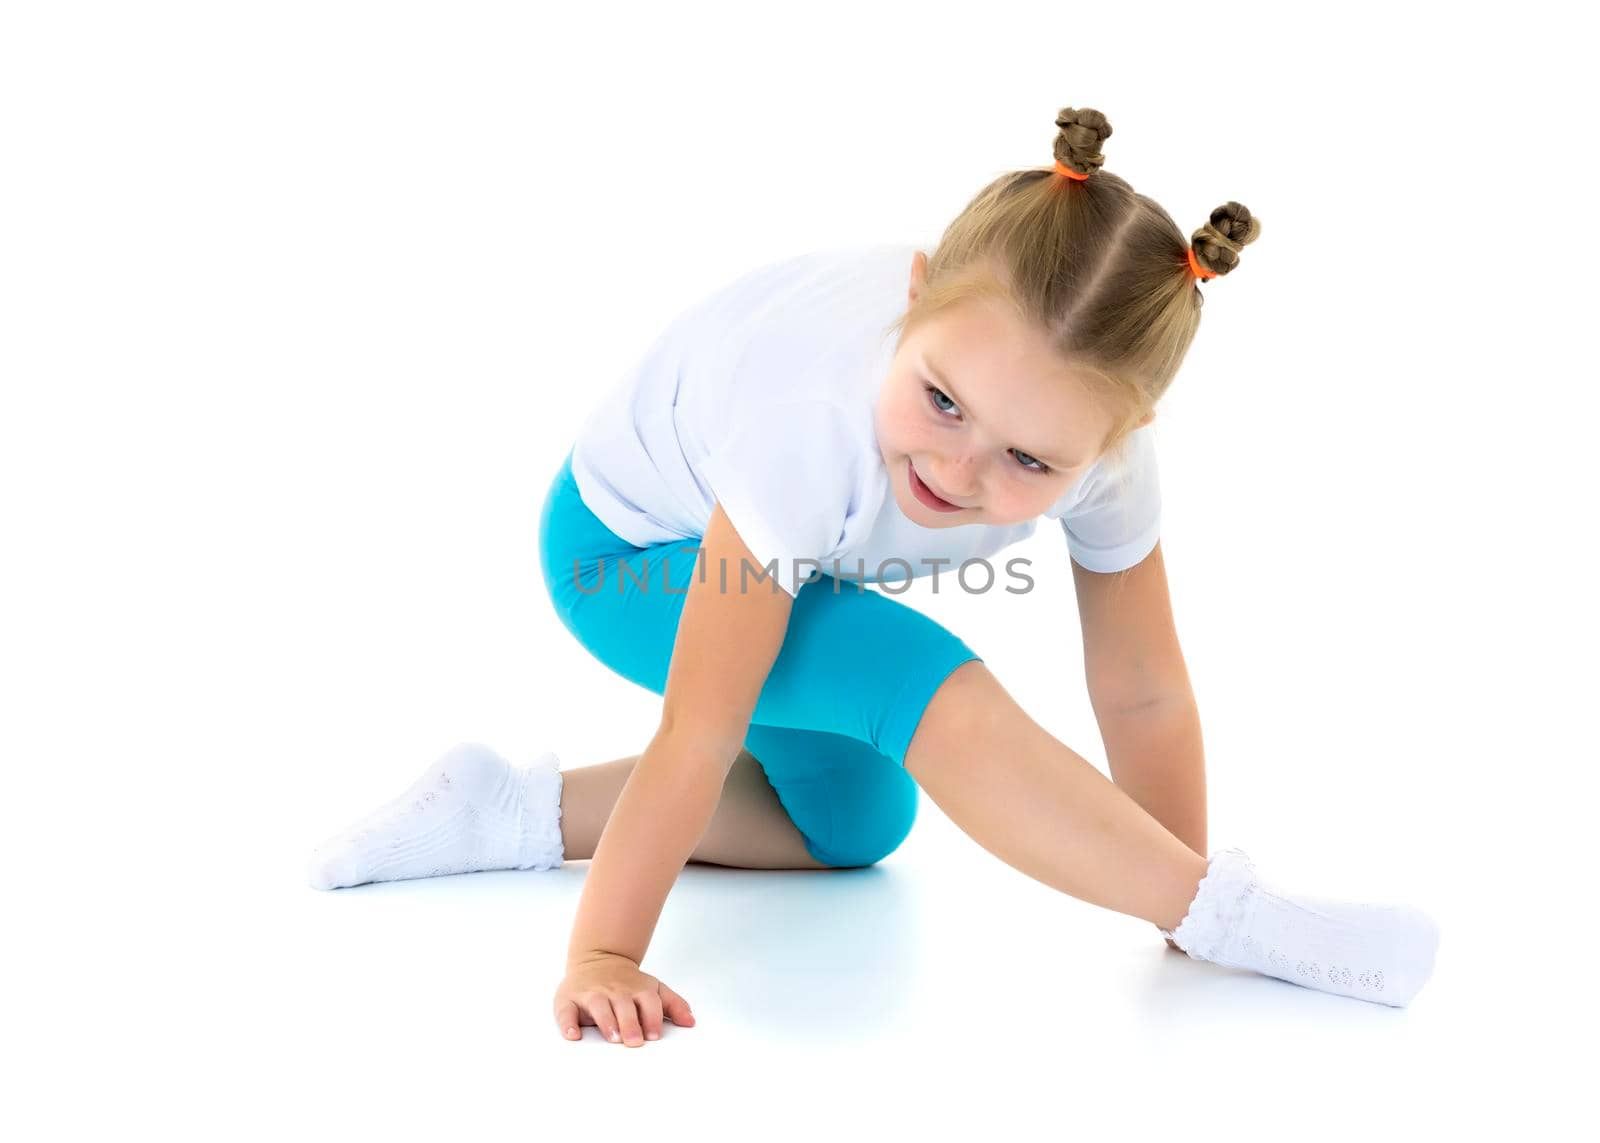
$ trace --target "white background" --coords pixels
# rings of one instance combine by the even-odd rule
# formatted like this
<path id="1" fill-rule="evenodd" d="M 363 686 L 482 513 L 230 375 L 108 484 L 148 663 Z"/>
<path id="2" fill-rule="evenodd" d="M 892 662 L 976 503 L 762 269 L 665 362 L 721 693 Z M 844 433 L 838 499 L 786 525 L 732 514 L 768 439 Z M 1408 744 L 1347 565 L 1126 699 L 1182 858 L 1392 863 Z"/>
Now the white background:
<path id="1" fill-rule="evenodd" d="M 0 496 L 7 1025 L 14 1138 L 62 1138 L 148 1127 L 179 1138 L 880 1138 L 887 1132 L 1271 1138 L 1411 1137 L 1420 1128 L 1549 1131 L 1580 1121 L 1594 989 L 1594 269 L 1591 46 L 1547 4 L 1487 16 L 1474 6 L 883 4 L 576 6 L 356 3 L 80 5 L 8 3 L 0 17 Z M 755 264 L 826 245 L 935 241 L 974 192 L 1004 170 L 1049 164 L 1058 109 L 1095 106 L 1113 121 L 1106 166 L 1164 204 L 1187 234 L 1230 198 L 1264 220 L 1238 271 L 1208 284 L 1203 328 L 1160 414 L 1166 567 L 1207 742 L 1211 847 L 1240 846 L 1286 888 L 1423 905 L 1444 933 L 1434 978 L 1406 1011 L 1339 998 L 1172 954 L 1149 924 L 1056 894 L 988 855 L 924 800 L 916 832 L 880 867 L 837 874 L 686 868 L 643 963 L 693 1003 L 700 1023 L 637 1049 L 559 1037 L 550 1006 L 587 863 L 316 893 L 303 880 L 309 849 L 402 788 L 452 742 L 483 740 L 520 762 L 551 748 L 572 768 L 639 752 L 660 702 L 592 660 L 558 622 L 539 580 L 534 528 L 543 492 L 588 408 L 679 310 Z M 1014 553 L 1033 559 L 1033 595 L 905 594 L 971 642 L 1036 719 L 1101 767 L 1062 536 L 1044 528 Z"/>

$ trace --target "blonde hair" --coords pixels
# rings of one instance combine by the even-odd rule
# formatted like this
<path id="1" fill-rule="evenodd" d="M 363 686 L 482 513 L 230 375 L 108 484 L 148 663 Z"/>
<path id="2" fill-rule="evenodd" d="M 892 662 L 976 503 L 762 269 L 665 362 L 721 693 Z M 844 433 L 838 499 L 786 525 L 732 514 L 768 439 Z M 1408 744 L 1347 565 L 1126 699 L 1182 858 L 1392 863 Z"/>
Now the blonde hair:
<path id="1" fill-rule="evenodd" d="M 1114 422 L 1101 447 L 1116 466 L 1123 442 L 1169 387 L 1197 330 L 1203 298 L 1188 252 L 1204 270 L 1223 276 L 1238 267 L 1240 249 L 1260 236 L 1260 223 L 1243 204 L 1230 200 L 1212 211 L 1208 221 L 1187 239 L 1160 205 L 1102 167 L 1101 144 L 1113 133 L 1108 119 L 1098 110 L 1063 108 L 1056 117 L 1055 159 L 1088 179 L 1078 181 L 1049 168 L 1008 172 L 984 187 L 946 229 L 928 262 L 924 284 L 915 303 L 884 331 L 900 330 L 900 339 L 944 309 L 966 298 L 989 298 L 1010 306 L 1021 319 L 1044 332 L 1065 364 L 1081 372 Z"/>

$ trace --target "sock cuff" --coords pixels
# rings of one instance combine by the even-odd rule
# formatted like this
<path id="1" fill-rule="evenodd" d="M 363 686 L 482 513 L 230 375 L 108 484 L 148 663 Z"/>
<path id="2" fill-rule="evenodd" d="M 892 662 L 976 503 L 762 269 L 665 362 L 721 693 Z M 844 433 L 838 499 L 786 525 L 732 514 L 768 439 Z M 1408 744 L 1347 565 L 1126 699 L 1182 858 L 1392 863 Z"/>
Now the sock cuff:
<path id="1" fill-rule="evenodd" d="M 522 770 L 522 794 L 518 869 L 550 870 L 563 864 L 564 845 L 560 823 L 563 779 L 558 758 L 553 752 L 546 752 Z"/>
<path id="2" fill-rule="evenodd" d="M 1252 860 L 1240 849 L 1232 848 L 1214 852 L 1208 861 L 1208 869 L 1184 918 L 1173 932 L 1162 931 L 1192 957 L 1215 961 L 1223 954 L 1228 939 L 1238 931 L 1251 895 L 1260 885 Z"/>

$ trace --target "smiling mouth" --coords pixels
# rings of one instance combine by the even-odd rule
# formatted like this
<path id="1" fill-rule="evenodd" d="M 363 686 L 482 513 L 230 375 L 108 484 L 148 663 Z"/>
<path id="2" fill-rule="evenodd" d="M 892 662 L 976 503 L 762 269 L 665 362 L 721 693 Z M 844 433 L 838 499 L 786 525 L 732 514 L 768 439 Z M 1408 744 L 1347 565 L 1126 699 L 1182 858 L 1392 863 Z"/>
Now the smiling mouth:
<path id="1" fill-rule="evenodd" d="M 921 503 L 936 511 L 953 512 L 964 510 L 962 506 L 953 504 L 940 496 L 925 484 L 917 473 L 913 464 L 908 457 L 908 474 L 912 492 Z"/>

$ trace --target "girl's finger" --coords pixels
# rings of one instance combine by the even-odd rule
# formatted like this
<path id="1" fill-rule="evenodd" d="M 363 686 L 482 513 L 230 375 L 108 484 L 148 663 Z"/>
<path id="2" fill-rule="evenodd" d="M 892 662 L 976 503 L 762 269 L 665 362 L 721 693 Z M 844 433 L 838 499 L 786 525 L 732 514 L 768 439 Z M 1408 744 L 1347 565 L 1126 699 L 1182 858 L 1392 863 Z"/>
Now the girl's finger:
<path id="1" fill-rule="evenodd" d="M 629 996 L 619 994 L 611 996 L 611 1005 L 617 1016 L 621 1037 L 621 1042 L 629 1046 L 643 1046 L 643 1038 L 633 1000 Z"/>
<path id="2" fill-rule="evenodd" d="M 659 991 L 664 1003 L 664 1016 L 680 1026 L 692 1025 L 695 1020 L 686 1000 L 679 994 L 664 984 L 659 984 Z"/>
<path id="3" fill-rule="evenodd" d="M 655 988 L 643 989 L 635 995 L 634 999 L 640 1015 L 644 1038 L 648 1040 L 660 1040 L 662 1033 L 663 1012 L 661 999 Z"/>
<path id="4" fill-rule="evenodd" d="M 577 1004 L 569 999 L 558 1005 L 556 1012 L 556 1021 L 561 1032 L 567 1039 L 577 1039 L 582 1037 L 579 1028 Z"/>
<path id="5" fill-rule="evenodd" d="M 616 1019 L 609 997 L 603 993 L 592 993 L 587 995 L 585 1005 L 602 1037 L 610 1042 L 617 1042 L 619 1038 Z"/>

